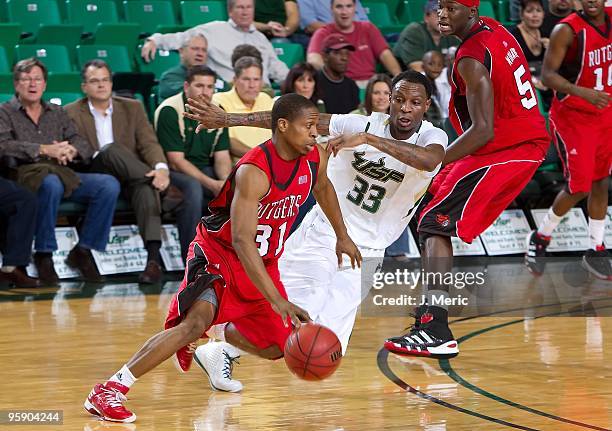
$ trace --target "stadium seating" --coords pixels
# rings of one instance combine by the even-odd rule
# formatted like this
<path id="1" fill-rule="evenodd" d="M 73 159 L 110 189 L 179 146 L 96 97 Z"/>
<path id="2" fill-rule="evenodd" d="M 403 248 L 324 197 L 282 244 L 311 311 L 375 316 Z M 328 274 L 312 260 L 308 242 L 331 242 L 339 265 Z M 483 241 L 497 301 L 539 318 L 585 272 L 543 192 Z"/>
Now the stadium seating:
<path id="1" fill-rule="evenodd" d="M 83 97 L 82 93 L 64 92 L 50 92 L 46 91 L 43 95 L 44 100 L 57 105 L 64 106 L 79 99 Z"/>
<path id="2" fill-rule="evenodd" d="M 47 91 L 59 93 L 79 93 L 81 90 L 81 77 L 79 72 L 67 72 L 61 73 L 53 72 L 49 74 L 47 82 Z"/>
<path id="3" fill-rule="evenodd" d="M 76 47 L 77 56 L 79 68 L 82 68 L 87 61 L 94 59 L 100 59 L 106 62 L 113 72 L 133 72 L 132 62 L 127 48 L 122 45 L 97 45 L 80 45 Z"/>
<path id="4" fill-rule="evenodd" d="M 15 57 L 17 61 L 26 58 L 35 57 L 42 61 L 50 72 L 69 72 L 73 70 L 70 59 L 69 52 L 66 46 L 60 45 L 34 44 L 29 44 L 25 45 L 15 45 Z"/>
<path id="5" fill-rule="evenodd" d="M 124 45 L 131 51 L 138 43 L 140 34 L 142 32 L 140 23 L 99 23 L 94 36 L 94 44 L 119 45 Z"/>
<path id="6" fill-rule="evenodd" d="M 191 27 L 208 22 L 220 20 L 220 21 L 224 21 L 228 19 L 227 10 L 225 2 L 213 1 L 181 1 L 180 6 L 183 24 Z"/>
<path id="7" fill-rule="evenodd" d="M 159 26 L 171 26 L 176 25 L 175 15 L 170 2 L 162 0 L 124 1 L 123 3 L 126 20 L 130 22 L 140 23 L 142 31 L 148 34 L 152 34 L 156 32 Z"/>
<path id="8" fill-rule="evenodd" d="M 495 11 L 493 7 L 493 4 L 489 1 L 481 1 L 480 3 L 479 10 L 479 14 L 482 16 L 490 17 L 496 19 L 497 19 Z"/>
<path id="9" fill-rule="evenodd" d="M 10 73 L 11 70 L 10 63 L 7 56 L 5 48 L 2 46 L 0 46 L 0 73 L 4 74 L 6 73 Z"/>
<path id="10" fill-rule="evenodd" d="M 67 22 L 82 25 L 84 32 L 93 34 L 97 29 L 99 23 L 106 23 L 110 24 L 118 22 L 118 15 L 115 3 L 110 0 L 69 0 L 66 2 Z"/>
<path id="11" fill-rule="evenodd" d="M 143 60 L 140 54 L 142 46 L 140 44 L 134 52 L 134 56 L 139 72 L 150 72 L 154 74 L 157 81 L 165 71 L 180 64 L 180 57 L 177 51 L 173 51 L 157 50 L 156 55 L 154 60 L 147 63 Z"/>
<path id="12" fill-rule="evenodd" d="M 363 2 L 363 6 L 367 14 L 370 21 L 378 27 L 383 34 L 400 33 L 405 26 L 395 21 L 392 17 L 386 3 L 380 2 Z"/>
<path id="13" fill-rule="evenodd" d="M 399 22 L 406 25 L 412 22 L 422 22 L 424 14 L 424 7 L 427 0 L 404 0 L 399 3 L 397 11 L 397 17 Z"/>
<path id="14" fill-rule="evenodd" d="M 20 24 L 16 23 L 0 23 L 0 46 L 5 47 L 5 53 L 7 57 L 7 61 L 11 64 L 13 63 L 14 50 L 14 46 L 18 44 L 20 40 L 20 36 L 22 32 L 22 28 Z"/>
<path id="15" fill-rule="evenodd" d="M 293 43 L 272 43 L 278 58 L 282 61 L 290 68 L 296 63 L 304 61 L 304 50 L 302 45 Z"/>
<path id="16" fill-rule="evenodd" d="M 55 0 L 7 0 L 8 21 L 13 22 L 20 23 L 24 32 L 31 33 L 35 35 L 42 24 L 60 24 L 61 22 L 58 6 Z"/>

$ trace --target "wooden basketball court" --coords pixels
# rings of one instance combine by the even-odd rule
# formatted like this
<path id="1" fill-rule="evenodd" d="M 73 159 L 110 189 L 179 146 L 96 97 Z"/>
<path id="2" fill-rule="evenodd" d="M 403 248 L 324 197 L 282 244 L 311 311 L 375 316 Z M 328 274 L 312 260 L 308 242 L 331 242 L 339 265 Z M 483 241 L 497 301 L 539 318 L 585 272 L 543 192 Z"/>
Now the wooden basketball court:
<path id="1" fill-rule="evenodd" d="M 316 383 L 300 381 L 289 373 L 283 361 L 269 362 L 250 356 L 242 357 L 233 374 L 246 385 L 242 394 L 213 393 L 203 372 L 195 364 L 188 374 L 180 375 L 169 361 L 134 384 L 127 406 L 139 416 L 135 424 L 112 424 L 99 421 L 85 412 L 82 403 L 94 383 L 102 382 L 117 370 L 148 337 L 161 328 L 170 296 L 178 284 L 167 281 L 162 290 L 119 282 L 102 286 L 84 286 L 78 283 L 64 283 L 60 289 L 0 291 L 0 383 L 0 410 L 62 409 L 63 425 L 0 426 L 4 430 L 296 430 L 498 430 L 507 429 L 536 430 L 612 430 L 612 316 L 568 317 L 567 312 L 572 306 L 539 304 L 525 316 L 478 315 L 456 320 L 451 326 L 460 343 L 461 355 L 449 361 L 399 357 L 380 349 L 385 337 L 399 334 L 410 321 L 407 317 L 359 316 L 347 354 L 339 370 L 328 380 Z M 603 295 L 597 302 L 597 309 L 612 307 L 612 300 Z"/>

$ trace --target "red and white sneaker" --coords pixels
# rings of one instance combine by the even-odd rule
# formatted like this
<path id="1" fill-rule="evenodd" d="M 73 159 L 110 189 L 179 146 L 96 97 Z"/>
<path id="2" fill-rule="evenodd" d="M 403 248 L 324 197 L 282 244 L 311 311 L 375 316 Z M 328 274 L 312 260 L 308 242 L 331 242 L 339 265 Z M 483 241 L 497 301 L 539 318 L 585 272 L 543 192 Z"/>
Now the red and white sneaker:
<path id="1" fill-rule="evenodd" d="M 196 343 L 191 343 L 181 348 L 172 356 L 174 364 L 178 371 L 182 373 L 186 373 L 190 368 L 193 360 L 193 356 L 197 346 Z"/>
<path id="2" fill-rule="evenodd" d="M 136 415 L 124 407 L 122 403 L 128 399 L 123 392 L 127 392 L 127 388 L 117 383 L 107 382 L 105 385 L 101 384 L 96 384 L 85 401 L 84 408 L 91 414 L 98 416 L 104 420 L 108 421 L 130 423 L 136 421 Z"/>

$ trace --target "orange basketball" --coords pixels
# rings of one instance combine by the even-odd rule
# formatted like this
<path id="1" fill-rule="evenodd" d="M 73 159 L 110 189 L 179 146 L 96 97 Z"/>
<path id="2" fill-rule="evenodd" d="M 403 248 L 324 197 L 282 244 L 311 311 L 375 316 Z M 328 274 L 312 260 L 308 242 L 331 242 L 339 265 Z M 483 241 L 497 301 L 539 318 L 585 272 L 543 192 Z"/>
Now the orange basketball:
<path id="1" fill-rule="evenodd" d="M 310 381 L 315 381 L 322 380 L 333 374 L 340 364 L 342 356 L 342 350 L 340 342 L 335 333 L 326 327 L 315 323 L 302 324 L 299 329 L 293 332 L 286 341 L 284 353 L 285 361 L 289 370 L 299 378 Z"/>

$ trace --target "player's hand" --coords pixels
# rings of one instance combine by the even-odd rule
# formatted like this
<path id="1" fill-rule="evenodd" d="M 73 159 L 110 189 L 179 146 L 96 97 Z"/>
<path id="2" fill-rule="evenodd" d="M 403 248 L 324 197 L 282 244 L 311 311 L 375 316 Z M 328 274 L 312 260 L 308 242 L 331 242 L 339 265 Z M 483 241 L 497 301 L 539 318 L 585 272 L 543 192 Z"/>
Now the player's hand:
<path id="1" fill-rule="evenodd" d="M 228 127 L 227 114 L 224 110 L 210 102 L 200 95 L 195 99 L 189 98 L 186 106 L 186 110 L 182 115 L 188 118 L 199 122 L 195 132 L 198 133 L 202 128 L 215 129 Z"/>
<path id="2" fill-rule="evenodd" d="M 328 142 L 327 147 L 327 151 L 334 154 L 335 157 L 340 149 L 348 148 L 353 148 L 357 146 L 362 145 L 367 143 L 367 138 L 365 132 L 360 132 L 360 133 L 349 135 L 350 134 L 345 134 L 332 138 Z"/>
<path id="3" fill-rule="evenodd" d="M 148 39 L 146 42 L 143 46 L 141 50 L 141 55 L 145 62 L 149 62 L 155 59 L 156 51 L 157 48 L 156 43 L 152 40 Z"/>
<path id="4" fill-rule="evenodd" d="M 166 169 L 157 169 L 148 172 L 145 176 L 151 178 L 152 178 L 152 184 L 154 188 L 161 192 L 162 191 L 166 190 L 170 183 L 169 175 L 169 171 Z"/>
<path id="5" fill-rule="evenodd" d="M 279 300 L 274 303 L 272 303 L 272 307 L 275 312 L 281 316 L 284 326 L 288 327 L 287 321 L 287 317 L 289 317 L 293 323 L 296 328 L 300 328 L 301 322 L 312 322 L 312 321 L 307 311 L 288 301 L 281 297 Z"/>
<path id="6" fill-rule="evenodd" d="M 358 248 L 348 236 L 344 238 L 338 238 L 336 245 L 336 253 L 338 260 L 338 266 L 340 267 L 342 264 L 342 255 L 344 254 L 348 255 L 351 261 L 351 266 L 354 270 L 356 266 L 361 268 L 362 258 L 361 254 Z"/>
<path id="7" fill-rule="evenodd" d="M 605 109 L 612 101 L 612 96 L 604 91 L 598 91 L 593 89 L 587 88 L 582 88 L 580 96 L 599 109 Z"/>

